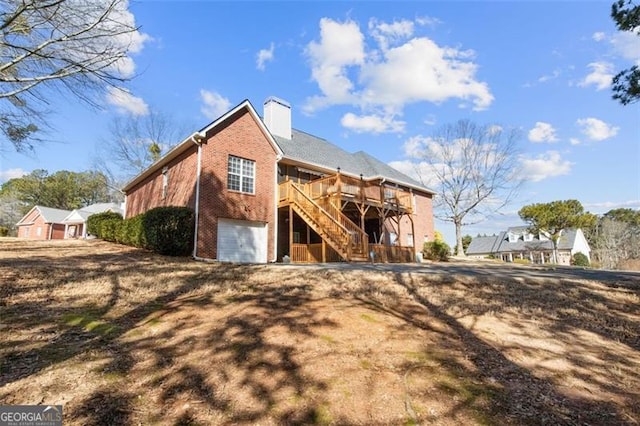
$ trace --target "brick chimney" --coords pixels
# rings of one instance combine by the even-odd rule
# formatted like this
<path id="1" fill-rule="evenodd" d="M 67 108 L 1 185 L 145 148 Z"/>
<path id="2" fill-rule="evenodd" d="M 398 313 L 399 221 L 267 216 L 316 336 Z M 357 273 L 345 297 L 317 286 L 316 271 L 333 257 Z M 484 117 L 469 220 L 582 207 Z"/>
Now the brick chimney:
<path id="1" fill-rule="evenodd" d="M 289 140 L 292 138 L 291 131 L 291 107 L 289 103 L 272 95 L 264 101 L 264 121 L 266 126 L 272 134 Z"/>

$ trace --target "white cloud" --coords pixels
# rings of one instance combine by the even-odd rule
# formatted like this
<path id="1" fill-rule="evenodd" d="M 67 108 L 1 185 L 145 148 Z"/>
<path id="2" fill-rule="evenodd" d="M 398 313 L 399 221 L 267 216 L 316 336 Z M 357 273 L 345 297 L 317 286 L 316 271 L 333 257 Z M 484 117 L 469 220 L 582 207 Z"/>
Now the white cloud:
<path id="1" fill-rule="evenodd" d="M 26 171 L 20 168 L 14 168 L 12 169 L 4 170 L 0 170 L 0 183 L 5 182 L 11 179 L 18 178 L 19 178 L 28 174 Z"/>
<path id="2" fill-rule="evenodd" d="M 117 2 L 109 17 L 105 22 L 104 26 L 115 26 L 120 29 L 121 27 L 132 28 L 137 28 L 134 15 L 128 9 L 130 3 L 126 0 L 121 2 Z M 137 31 L 123 32 L 115 38 L 115 43 L 121 48 L 125 47 L 130 54 L 136 54 L 141 52 L 145 44 L 153 39 L 147 34 Z M 135 63 L 131 56 L 127 55 L 115 63 L 113 67 L 122 77 L 127 78 L 133 77 L 135 70 Z"/>
<path id="3" fill-rule="evenodd" d="M 228 111 L 231 107 L 231 102 L 226 98 L 216 92 L 200 89 L 200 95 L 203 105 L 201 108 L 201 113 L 210 120 L 214 120 L 216 119 Z"/>
<path id="4" fill-rule="evenodd" d="M 436 186 L 437 180 L 431 165 L 426 162 L 415 162 L 408 160 L 404 160 L 400 161 L 394 161 L 387 164 L 426 186 L 432 188 Z"/>
<path id="5" fill-rule="evenodd" d="M 552 72 L 552 73 L 548 75 L 544 75 L 538 78 L 538 82 L 544 83 L 545 82 L 556 79 L 557 78 L 561 75 L 561 71 L 557 69 Z"/>
<path id="6" fill-rule="evenodd" d="M 431 126 L 435 125 L 437 122 L 436 116 L 433 114 L 428 114 L 426 118 L 423 121 L 424 124 Z"/>
<path id="7" fill-rule="evenodd" d="M 489 126 L 487 130 L 488 134 L 492 136 L 498 134 L 504 130 L 504 129 L 502 126 L 493 124 L 495 125 L 493 125 Z"/>
<path id="8" fill-rule="evenodd" d="M 571 145 L 578 145 L 582 142 L 577 138 L 570 138 L 569 141 Z"/>
<path id="9" fill-rule="evenodd" d="M 399 110 L 409 103 L 425 101 L 435 103 L 441 103 L 452 98 L 456 98 L 472 102 L 475 110 L 486 109 L 494 99 L 486 83 L 475 80 L 477 65 L 464 60 L 470 53 L 453 48 L 441 47 L 427 37 L 412 39 L 400 46 L 392 48 L 385 52 L 382 60 L 368 63 L 361 69 L 360 80 L 365 87 L 360 98 L 365 104 L 383 106 L 388 109 Z"/>
<path id="10" fill-rule="evenodd" d="M 595 32 L 592 36 L 592 38 L 593 40 L 598 42 L 603 41 L 606 37 L 606 36 L 604 32 Z"/>
<path id="11" fill-rule="evenodd" d="M 579 86 L 584 87 L 595 85 L 597 90 L 603 90 L 608 88 L 611 84 L 614 75 L 613 72 L 613 64 L 606 62 L 594 62 L 587 65 L 592 70 L 585 78 L 578 83 Z"/>
<path id="12" fill-rule="evenodd" d="M 143 116 L 149 114 L 149 110 L 148 106 L 144 100 L 131 94 L 130 91 L 124 88 L 108 87 L 107 90 L 106 99 L 108 103 L 116 107 L 120 113 L 129 113 L 135 116 Z"/>
<path id="13" fill-rule="evenodd" d="M 524 179 L 536 182 L 549 178 L 569 174 L 573 163 L 562 159 L 560 153 L 556 151 L 549 151 L 532 158 L 525 156 L 520 156 L 520 161 L 521 165 L 520 172 Z"/>
<path id="14" fill-rule="evenodd" d="M 619 132 L 619 127 L 612 126 L 603 121 L 596 118 L 583 118 L 576 121 L 577 125 L 581 128 L 581 132 L 591 140 L 594 141 L 601 141 L 615 136 Z"/>
<path id="15" fill-rule="evenodd" d="M 437 18 L 426 16 L 420 16 L 422 17 L 417 17 L 415 21 L 418 25 L 423 26 L 430 27 L 432 28 L 438 25 L 443 23 L 442 21 Z"/>
<path id="16" fill-rule="evenodd" d="M 414 22 L 407 20 L 395 21 L 392 23 L 381 22 L 374 18 L 372 18 L 368 24 L 370 33 L 376 40 L 382 50 L 387 50 L 390 44 L 394 45 L 403 40 L 405 40 L 412 36 L 414 32 Z"/>
<path id="17" fill-rule="evenodd" d="M 353 21 L 342 23 L 323 17 L 320 22 L 320 42 L 311 41 L 305 51 L 310 60 L 312 71 L 312 77 L 317 83 L 323 95 L 309 98 L 305 108 L 309 113 L 321 108 L 336 104 L 350 103 L 354 101 L 352 94 L 353 84 L 347 74 L 347 67 L 363 64 L 365 59 L 364 46 L 364 38 L 357 23 Z"/>
<path id="18" fill-rule="evenodd" d="M 587 209 L 601 212 L 603 213 L 610 210 L 620 208 L 625 208 L 640 209 L 640 200 L 626 200 L 628 201 L 615 202 L 609 201 L 586 203 L 582 203 L 586 210 Z"/>
<path id="19" fill-rule="evenodd" d="M 610 41 L 613 46 L 614 50 L 617 54 L 630 61 L 634 62 L 638 65 L 640 65 L 640 37 L 639 35 L 629 31 L 618 31 L 610 39 Z"/>
<path id="20" fill-rule="evenodd" d="M 383 133 L 395 133 L 404 131 L 406 122 L 394 120 L 392 116 L 364 115 L 358 116 L 352 113 L 347 113 L 342 117 L 341 122 L 342 126 L 357 133 L 372 133 L 376 134 Z"/>
<path id="21" fill-rule="evenodd" d="M 528 139 L 532 142 L 537 143 L 546 142 L 551 143 L 559 141 L 556 135 L 556 131 L 551 124 L 544 122 L 536 122 L 534 127 L 528 132 Z"/>
<path id="22" fill-rule="evenodd" d="M 274 53 L 275 47 L 274 43 L 272 42 L 269 49 L 262 49 L 257 53 L 256 58 L 256 66 L 258 70 L 264 70 L 266 62 L 273 61 L 274 57 Z"/>
<path id="23" fill-rule="evenodd" d="M 476 53 L 471 50 L 441 46 L 427 37 L 415 36 L 415 24 L 424 25 L 419 22 L 405 20 L 388 23 L 373 19 L 368 23 L 370 37 L 366 38 L 355 21 L 338 22 L 324 17 L 320 22 L 320 40 L 310 42 L 305 51 L 310 63 L 312 78 L 318 85 L 320 94 L 307 99 L 304 109 L 308 114 L 333 105 L 347 105 L 359 108 L 361 116 L 400 116 L 407 104 L 422 102 L 441 103 L 451 99 L 459 99 L 471 105 L 475 111 L 489 108 L 494 98 L 487 83 L 475 79 L 478 67 L 472 60 Z M 402 127 L 396 126 L 397 131 L 401 131 Z"/>

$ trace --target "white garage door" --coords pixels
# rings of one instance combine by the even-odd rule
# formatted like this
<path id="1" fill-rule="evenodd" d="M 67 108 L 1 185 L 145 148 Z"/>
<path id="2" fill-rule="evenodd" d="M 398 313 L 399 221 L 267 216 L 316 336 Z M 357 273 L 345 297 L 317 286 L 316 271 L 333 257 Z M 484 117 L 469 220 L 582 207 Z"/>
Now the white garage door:
<path id="1" fill-rule="evenodd" d="M 218 223 L 217 246 L 217 259 L 221 261 L 251 263 L 267 263 L 267 249 L 268 245 L 267 238 L 267 223 L 225 219 L 219 219 Z"/>

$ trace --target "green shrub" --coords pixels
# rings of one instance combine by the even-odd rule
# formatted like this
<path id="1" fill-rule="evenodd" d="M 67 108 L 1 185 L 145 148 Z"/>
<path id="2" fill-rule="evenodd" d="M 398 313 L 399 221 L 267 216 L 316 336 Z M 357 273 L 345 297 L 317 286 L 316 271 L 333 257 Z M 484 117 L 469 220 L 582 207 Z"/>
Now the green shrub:
<path id="1" fill-rule="evenodd" d="M 450 253 L 450 247 L 446 242 L 439 240 L 434 241 L 426 242 L 423 246 L 423 255 L 425 259 L 441 261 L 447 261 L 449 257 Z"/>
<path id="2" fill-rule="evenodd" d="M 0 226 L 0 237 L 7 237 L 9 234 L 9 228 L 4 226 Z"/>
<path id="3" fill-rule="evenodd" d="M 143 226 L 143 214 L 124 220 L 119 233 L 119 243 L 141 248 L 146 247 L 146 239 L 144 238 L 145 234 Z"/>
<path id="4" fill-rule="evenodd" d="M 100 231 L 99 238 L 107 241 L 114 242 L 118 242 L 118 236 L 120 232 L 123 222 L 122 218 L 110 218 L 112 219 L 107 219 L 100 222 Z"/>
<path id="5" fill-rule="evenodd" d="M 515 258 L 514 260 L 513 258 L 513 263 L 522 264 L 529 264 L 531 263 L 530 259 L 526 258 L 521 259 L 519 258 Z"/>
<path id="6" fill-rule="evenodd" d="M 176 256 L 189 254 L 193 248 L 194 228 L 194 214 L 192 210 L 186 207 L 160 207 L 149 210 L 145 213 L 142 219 L 142 227 L 144 230 L 145 247 L 158 253 L 166 255 L 172 255 Z"/>
<path id="7" fill-rule="evenodd" d="M 580 252 L 574 254 L 572 258 L 571 264 L 575 266 L 588 267 L 590 264 L 588 257 L 584 254 Z"/>
<path id="8" fill-rule="evenodd" d="M 105 212 L 101 213 L 94 214 L 88 217 L 86 225 L 88 233 L 97 237 L 98 238 L 104 239 L 101 234 L 102 226 L 102 222 L 108 220 L 112 220 L 117 219 L 122 221 L 122 217 L 119 213 L 111 212 Z"/>

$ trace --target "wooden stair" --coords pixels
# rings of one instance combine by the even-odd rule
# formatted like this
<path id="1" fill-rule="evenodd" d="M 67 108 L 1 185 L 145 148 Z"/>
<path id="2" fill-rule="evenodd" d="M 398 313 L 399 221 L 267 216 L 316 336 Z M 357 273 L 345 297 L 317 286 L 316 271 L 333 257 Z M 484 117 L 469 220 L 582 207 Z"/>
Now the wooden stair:
<path id="1" fill-rule="evenodd" d="M 329 203 L 325 203 L 321 206 L 309 196 L 301 185 L 288 181 L 287 186 L 288 201 L 293 210 L 330 246 L 346 261 L 368 261 L 368 235 L 355 224 L 336 207 Z"/>

